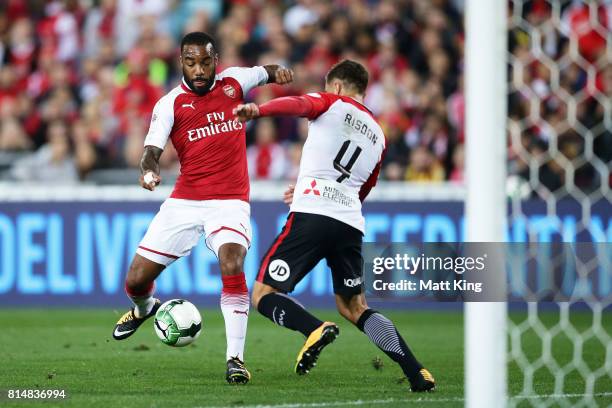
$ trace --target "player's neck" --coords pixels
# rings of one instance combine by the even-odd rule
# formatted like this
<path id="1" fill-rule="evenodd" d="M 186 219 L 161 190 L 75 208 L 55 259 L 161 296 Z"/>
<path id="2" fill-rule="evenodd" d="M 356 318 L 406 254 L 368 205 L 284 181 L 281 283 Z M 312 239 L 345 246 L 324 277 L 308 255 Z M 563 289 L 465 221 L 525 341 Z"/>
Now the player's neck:
<path id="1" fill-rule="evenodd" d="M 351 93 L 350 94 L 340 93 L 341 97 L 342 96 L 348 97 L 354 100 L 363 105 L 364 103 L 364 99 L 363 95 L 359 94 Z"/>

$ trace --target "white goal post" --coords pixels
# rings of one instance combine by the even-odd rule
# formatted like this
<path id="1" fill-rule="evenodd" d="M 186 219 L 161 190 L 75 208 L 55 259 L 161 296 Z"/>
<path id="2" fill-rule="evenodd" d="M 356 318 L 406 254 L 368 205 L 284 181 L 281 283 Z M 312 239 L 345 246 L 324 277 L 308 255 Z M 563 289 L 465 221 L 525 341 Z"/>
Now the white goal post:
<path id="1" fill-rule="evenodd" d="M 506 216 L 505 182 L 506 178 L 506 153 L 507 37 L 507 2 L 503 0 L 467 0 L 465 19 L 466 45 L 465 49 L 466 101 L 466 172 L 467 192 L 465 204 L 466 226 L 466 237 L 468 242 L 503 242 Z M 507 402 L 507 364 L 506 360 L 507 340 L 507 306 L 505 302 L 489 303 L 474 303 L 466 302 L 464 307 L 465 313 L 465 390 L 466 406 L 472 408 L 504 407 Z M 487 271 L 488 275 L 496 272 L 497 276 L 487 276 L 488 281 L 495 280 L 498 285 L 505 285 L 505 272 L 503 267 L 498 271 Z"/>

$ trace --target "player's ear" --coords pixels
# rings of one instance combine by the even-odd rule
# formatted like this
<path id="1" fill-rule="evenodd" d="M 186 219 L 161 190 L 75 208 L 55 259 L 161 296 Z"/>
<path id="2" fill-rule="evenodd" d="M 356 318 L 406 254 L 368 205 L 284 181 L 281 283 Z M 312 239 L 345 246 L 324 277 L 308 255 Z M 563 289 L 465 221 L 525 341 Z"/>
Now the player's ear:
<path id="1" fill-rule="evenodd" d="M 219 54 L 217 53 L 215 53 L 214 57 L 214 61 L 215 65 L 218 65 L 219 59 Z"/>
<path id="2" fill-rule="evenodd" d="M 343 85 L 341 81 L 335 81 L 334 86 L 334 93 L 340 96 L 343 89 Z"/>

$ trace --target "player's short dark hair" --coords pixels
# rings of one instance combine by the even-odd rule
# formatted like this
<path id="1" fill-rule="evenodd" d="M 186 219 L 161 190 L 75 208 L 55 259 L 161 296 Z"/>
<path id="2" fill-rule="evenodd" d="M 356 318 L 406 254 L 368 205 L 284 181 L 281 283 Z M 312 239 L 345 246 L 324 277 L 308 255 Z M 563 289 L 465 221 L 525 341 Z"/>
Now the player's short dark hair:
<path id="1" fill-rule="evenodd" d="M 359 94 L 364 94 L 368 84 L 369 74 L 363 65 L 351 60 L 343 60 L 332 67 L 326 76 L 326 83 L 330 82 L 334 79 L 338 79 L 354 87 Z"/>
<path id="2" fill-rule="evenodd" d="M 211 43 L 216 53 L 217 48 L 213 37 L 206 33 L 202 32 L 190 32 L 183 37 L 181 42 L 181 46 L 180 50 L 182 52 L 185 45 L 192 45 L 205 46 L 209 43 Z"/>

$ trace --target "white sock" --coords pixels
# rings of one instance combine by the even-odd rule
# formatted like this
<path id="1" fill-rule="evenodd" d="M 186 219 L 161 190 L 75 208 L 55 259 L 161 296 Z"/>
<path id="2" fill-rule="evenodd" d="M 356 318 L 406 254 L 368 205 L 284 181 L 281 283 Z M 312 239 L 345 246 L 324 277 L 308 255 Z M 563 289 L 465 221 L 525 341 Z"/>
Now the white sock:
<path id="1" fill-rule="evenodd" d="M 154 306 L 155 302 L 155 298 L 150 295 L 149 296 L 131 297 L 132 302 L 134 303 L 135 307 L 134 313 L 137 318 L 141 318 L 145 316 L 150 313 Z"/>
<path id="2" fill-rule="evenodd" d="M 249 298 L 248 293 L 242 294 L 230 294 L 222 291 L 220 305 L 225 321 L 227 345 L 226 357 L 226 361 L 234 357 L 238 357 L 242 361 L 244 361 L 244 347 L 247 328 L 249 308 Z"/>

